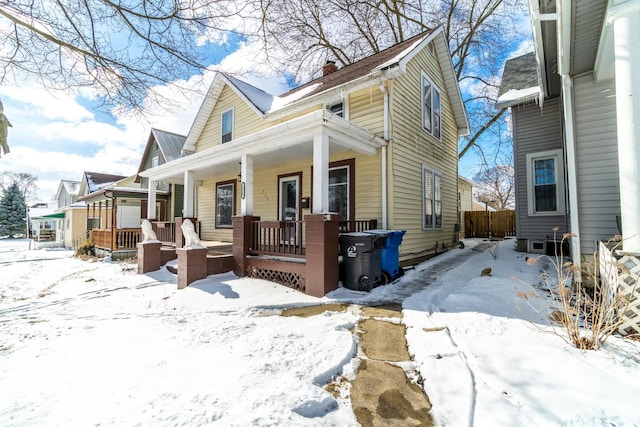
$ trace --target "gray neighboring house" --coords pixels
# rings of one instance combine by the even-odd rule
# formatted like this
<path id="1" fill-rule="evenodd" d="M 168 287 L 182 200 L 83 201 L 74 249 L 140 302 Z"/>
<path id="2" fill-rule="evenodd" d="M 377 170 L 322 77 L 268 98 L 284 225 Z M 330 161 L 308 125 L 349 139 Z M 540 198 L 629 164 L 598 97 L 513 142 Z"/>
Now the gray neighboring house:
<path id="1" fill-rule="evenodd" d="M 149 178 L 139 176 L 139 173 L 183 157 L 182 150 L 187 136 L 185 136 L 153 128 L 150 132 L 144 152 L 141 158 L 135 182 L 140 182 L 140 187 L 148 189 Z M 153 218 L 163 221 L 173 221 L 176 216 L 181 217 L 183 213 L 184 186 L 181 184 L 160 183 L 159 181 L 156 185 L 156 190 L 168 192 L 170 195 L 168 202 L 163 200 L 156 200 L 156 214 Z M 143 200 L 142 217 L 148 218 L 148 202 Z"/>
<path id="2" fill-rule="evenodd" d="M 605 241 L 620 233 L 624 240 L 624 252 L 640 254 L 640 97 L 640 1 L 624 0 L 613 3 L 602 0 L 556 0 L 548 1 L 530 0 L 535 52 L 508 61 L 505 66 L 497 107 L 509 107 L 512 115 L 516 180 L 517 237 L 520 250 L 553 253 L 553 227 L 559 227 L 558 233 L 570 232 L 576 235 L 570 239 L 571 258 L 579 266 L 583 260 L 590 260 L 598 241 Z"/>

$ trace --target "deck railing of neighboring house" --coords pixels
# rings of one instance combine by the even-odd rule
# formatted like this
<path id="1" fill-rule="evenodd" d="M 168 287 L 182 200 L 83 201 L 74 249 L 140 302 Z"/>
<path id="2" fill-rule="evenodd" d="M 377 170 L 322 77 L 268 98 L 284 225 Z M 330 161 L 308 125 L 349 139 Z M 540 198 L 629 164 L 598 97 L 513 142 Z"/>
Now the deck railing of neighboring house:
<path id="1" fill-rule="evenodd" d="M 305 225 L 304 221 L 252 221 L 252 252 L 258 255 L 269 255 L 295 257 L 304 257 L 303 238 Z"/>
<path id="2" fill-rule="evenodd" d="M 151 222 L 153 230 L 156 234 L 158 240 L 164 243 L 175 243 L 175 222 L 159 222 L 155 221 Z"/>
<path id="3" fill-rule="evenodd" d="M 137 228 L 132 228 L 128 229 L 91 229 L 91 239 L 95 247 L 107 250 L 112 250 L 112 243 L 114 241 L 113 250 L 129 250 L 136 249 L 137 243 L 141 241 L 141 230 Z M 113 232 L 115 232 L 115 242 L 113 239 Z"/>
<path id="4" fill-rule="evenodd" d="M 355 232 L 359 232 L 376 229 L 377 227 L 377 219 L 372 219 L 370 220 L 348 220 L 339 222 L 339 233 Z"/>

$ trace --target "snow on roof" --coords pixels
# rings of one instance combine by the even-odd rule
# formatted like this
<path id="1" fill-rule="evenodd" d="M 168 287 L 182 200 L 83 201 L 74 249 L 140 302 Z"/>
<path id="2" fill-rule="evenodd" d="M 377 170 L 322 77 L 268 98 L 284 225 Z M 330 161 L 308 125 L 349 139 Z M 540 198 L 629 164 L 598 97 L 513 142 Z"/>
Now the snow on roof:
<path id="1" fill-rule="evenodd" d="M 225 75 L 228 80 L 239 90 L 263 113 L 270 111 L 272 109 L 272 105 L 274 101 L 274 96 L 258 88 L 240 80 L 228 75 Z"/>
<path id="2" fill-rule="evenodd" d="M 524 89 L 512 89 L 498 97 L 496 104 L 498 108 L 506 107 L 517 103 L 521 103 L 530 101 L 538 99 L 541 94 L 541 88 L 537 86 Z"/>

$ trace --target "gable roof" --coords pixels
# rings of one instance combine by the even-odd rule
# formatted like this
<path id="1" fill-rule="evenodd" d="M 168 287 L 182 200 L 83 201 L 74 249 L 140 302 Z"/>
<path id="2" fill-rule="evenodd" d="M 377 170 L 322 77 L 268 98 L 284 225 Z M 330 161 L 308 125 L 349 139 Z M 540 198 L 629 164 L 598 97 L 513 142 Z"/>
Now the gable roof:
<path id="1" fill-rule="evenodd" d="M 109 185 L 126 178 L 125 176 L 91 172 L 86 172 L 85 170 L 84 174 L 82 187 L 85 187 L 86 194 L 94 192 Z"/>
<path id="2" fill-rule="evenodd" d="M 505 64 L 496 104 L 496 108 L 502 108 L 533 101 L 540 101 L 543 94 L 539 81 L 536 56 L 534 52 L 530 52 L 521 56 L 507 60 Z"/>
<path id="3" fill-rule="evenodd" d="M 189 152 L 194 151 L 196 143 L 225 85 L 230 88 L 260 117 L 266 117 L 313 100 L 338 88 L 344 89 L 348 86 L 349 91 L 357 89 L 357 83 L 369 83 L 376 78 L 380 84 L 385 80 L 396 77 L 404 72 L 407 63 L 433 40 L 440 67 L 445 76 L 445 85 L 451 99 L 455 118 L 458 125 L 458 136 L 468 135 L 469 131 L 468 119 L 454 71 L 447 41 L 442 26 L 438 28 L 424 32 L 402 42 L 293 89 L 278 96 L 274 96 L 240 80 L 219 72 L 214 77 L 185 141 L 184 150 Z"/>
<path id="4" fill-rule="evenodd" d="M 280 99 L 295 98 L 297 93 L 304 92 L 304 97 L 308 97 L 321 92 L 324 92 L 370 74 L 376 71 L 389 69 L 399 64 L 400 60 L 413 51 L 419 44 L 435 31 L 433 30 L 428 30 L 395 45 L 339 69 L 327 75 L 320 77 L 295 88 L 279 96 Z"/>
<path id="5" fill-rule="evenodd" d="M 180 158 L 186 137 L 182 135 L 177 134 L 152 128 L 149 135 L 138 169 L 138 173 L 144 170 L 145 162 L 153 146 L 154 142 L 158 144 L 158 147 L 166 163 Z"/>
<path id="6" fill-rule="evenodd" d="M 78 196 L 80 188 L 80 181 L 65 180 L 61 180 L 58 187 L 55 198 L 58 199 L 61 195 L 63 188 L 69 196 Z"/>

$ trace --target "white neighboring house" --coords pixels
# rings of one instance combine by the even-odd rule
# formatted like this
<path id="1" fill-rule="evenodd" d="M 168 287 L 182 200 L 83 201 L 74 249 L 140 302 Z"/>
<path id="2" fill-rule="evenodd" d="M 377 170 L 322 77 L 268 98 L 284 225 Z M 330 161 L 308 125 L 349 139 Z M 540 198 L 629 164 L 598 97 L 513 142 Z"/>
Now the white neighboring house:
<path id="1" fill-rule="evenodd" d="M 56 213 L 56 202 L 38 202 L 28 207 L 29 237 L 38 242 L 42 241 L 53 242 L 62 242 L 59 240 L 60 234 L 58 231 L 61 227 L 61 223 L 64 219 L 64 214 Z"/>

